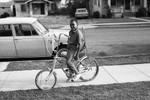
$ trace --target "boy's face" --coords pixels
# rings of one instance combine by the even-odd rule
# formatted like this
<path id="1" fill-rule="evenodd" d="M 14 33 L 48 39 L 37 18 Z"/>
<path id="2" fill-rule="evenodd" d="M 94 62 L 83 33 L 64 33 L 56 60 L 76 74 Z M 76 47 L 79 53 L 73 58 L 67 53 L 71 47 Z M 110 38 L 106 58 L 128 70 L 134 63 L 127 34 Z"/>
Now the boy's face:
<path id="1" fill-rule="evenodd" d="M 74 21 L 73 20 L 70 24 L 71 31 L 72 29 L 73 31 L 77 29 L 78 26 L 76 22 Z"/>

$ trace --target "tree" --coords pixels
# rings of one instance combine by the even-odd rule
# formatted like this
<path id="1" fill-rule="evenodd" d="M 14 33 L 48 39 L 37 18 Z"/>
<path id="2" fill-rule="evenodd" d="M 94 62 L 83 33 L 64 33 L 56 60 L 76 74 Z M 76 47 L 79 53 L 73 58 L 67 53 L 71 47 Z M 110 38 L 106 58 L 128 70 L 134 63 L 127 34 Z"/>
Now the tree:
<path id="1" fill-rule="evenodd" d="M 68 8 L 70 12 L 70 16 L 74 17 L 75 16 L 75 12 L 77 8 L 87 8 L 89 11 L 89 0 L 66 0 L 66 2 L 68 6 Z"/>

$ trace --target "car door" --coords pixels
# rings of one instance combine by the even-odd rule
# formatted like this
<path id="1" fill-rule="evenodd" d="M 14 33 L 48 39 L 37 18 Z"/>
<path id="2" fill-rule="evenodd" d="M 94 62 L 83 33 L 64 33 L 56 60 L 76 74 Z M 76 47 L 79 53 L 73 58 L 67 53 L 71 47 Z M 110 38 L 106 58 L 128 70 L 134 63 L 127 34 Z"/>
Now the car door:
<path id="1" fill-rule="evenodd" d="M 36 31 L 32 25 L 28 24 L 16 24 L 15 23 L 14 28 L 16 32 L 15 41 L 17 53 L 19 58 L 26 58 L 41 57 L 45 57 L 46 55 L 45 43 L 43 37 L 36 32 Z"/>
<path id="2" fill-rule="evenodd" d="M 12 58 L 17 57 L 15 47 L 14 42 L 13 38 L 14 40 L 12 29 L 12 25 L 7 25 L 9 24 L 5 25 L 2 25 L 1 23 L 0 28 L 0 58 Z"/>

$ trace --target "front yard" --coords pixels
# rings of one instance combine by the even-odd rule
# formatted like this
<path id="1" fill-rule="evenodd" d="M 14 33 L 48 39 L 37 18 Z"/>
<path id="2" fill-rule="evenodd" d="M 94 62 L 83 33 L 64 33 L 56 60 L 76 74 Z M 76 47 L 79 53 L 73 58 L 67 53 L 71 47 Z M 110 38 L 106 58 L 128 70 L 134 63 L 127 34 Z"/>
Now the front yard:
<path id="1" fill-rule="evenodd" d="M 47 91 L 33 90 L 20 91 L 8 92 L 0 92 L 0 100 L 150 100 L 150 82 L 134 82 L 136 83 L 132 83 L 116 84 L 105 85 L 91 86 L 93 85 L 87 86 L 74 87 L 60 88 L 55 88 L 51 90 Z"/>

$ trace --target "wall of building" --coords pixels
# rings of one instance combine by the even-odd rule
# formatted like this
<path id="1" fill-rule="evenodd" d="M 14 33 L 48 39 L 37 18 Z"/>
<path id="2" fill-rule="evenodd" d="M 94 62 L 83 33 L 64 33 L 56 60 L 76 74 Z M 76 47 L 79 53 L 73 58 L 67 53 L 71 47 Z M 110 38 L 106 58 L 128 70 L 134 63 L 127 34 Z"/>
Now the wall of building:
<path id="1" fill-rule="evenodd" d="M 37 15 L 33 13 L 33 9 L 32 4 L 34 3 L 41 4 L 39 3 L 44 3 L 44 13 L 45 14 L 41 15 L 39 14 L 39 16 L 43 16 L 44 15 L 45 16 L 49 15 L 48 14 L 48 11 L 51 10 L 51 6 L 48 2 L 38 1 L 32 1 L 34 2 L 30 2 L 26 4 L 26 12 L 22 12 L 21 9 L 21 5 L 25 3 L 23 2 L 19 2 L 15 3 L 16 11 L 16 16 L 38 16 L 38 15 Z"/>
<path id="2" fill-rule="evenodd" d="M 29 11 L 28 6 L 26 12 L 22 12 L 21 9 L 21 4 L 25 4 L 23 3 L 15 3 L 16 13 L 16 15 L 17 17 L 22 16 L 26 17 L 30 16 L 29 12 L 28 9 Z"/>
<path id="3" fill-rule="evenodd" d="M 131 0 L 130 3 L 130 10 L 128 11 L 135 13 L 133 12 L 137 12 L 140 7 L 143 6 L 144 8 L 144 4 L 145 0 L 140 0 L 141 2 L 141 4 L 139 5 L 135 5 L 135 0 Z M 118 1 L 120 0 L 117 0 L 117 5 L 115 6 L 111 6 L 112 11 L 117 12 L 121 11 L 122 13 L 125 12 L 126 12 L 125 9 L 125 4 L 123 4 L 120 2 Z"/>

